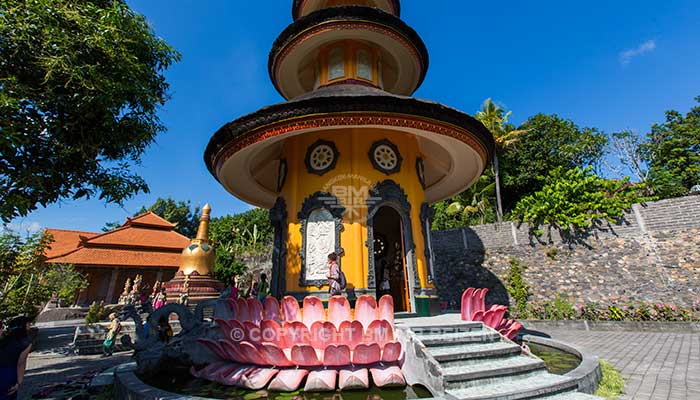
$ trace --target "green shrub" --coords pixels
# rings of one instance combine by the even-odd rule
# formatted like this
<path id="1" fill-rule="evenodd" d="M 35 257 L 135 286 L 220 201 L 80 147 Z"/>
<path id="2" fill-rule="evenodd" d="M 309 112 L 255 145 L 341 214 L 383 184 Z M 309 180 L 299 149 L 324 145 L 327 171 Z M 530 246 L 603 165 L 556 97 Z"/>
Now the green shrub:
<path id="1" fill-rule="evenodd" d="M 106 317 L 105 313 L 106 313 L 105 307 L 103 302 L 98 303 L 94 301 L 89 308 L 85 318 L 85 322 L 88 326 L 99 322 Z"/>
<path id="2" fill-rule="evenodd" d="M 596 396 L 603 397 L 610 400 L 615 400 L 623 393 L 624 385 L 624 380 L 619 371 L 616 370 L 614 366 L 605 360 L 601 360 L 600 363 L 602 371 L 602 377 L 595 394 Z"/>
<path id="3" fill-rule="evenodd" d="M 530 295 L 530 287 L 524 282 L 523 273 L 526 269 L 526 265 L 522 263 L 516 258 L 510 258 L 510 265 L 508 274 L 506 278 L 507 284 L 507 290 L 514 300 L 516 304 L 510 309 L 514 317 L 519 318 L 525 317 L 527 312 L 527 302 Z"/>

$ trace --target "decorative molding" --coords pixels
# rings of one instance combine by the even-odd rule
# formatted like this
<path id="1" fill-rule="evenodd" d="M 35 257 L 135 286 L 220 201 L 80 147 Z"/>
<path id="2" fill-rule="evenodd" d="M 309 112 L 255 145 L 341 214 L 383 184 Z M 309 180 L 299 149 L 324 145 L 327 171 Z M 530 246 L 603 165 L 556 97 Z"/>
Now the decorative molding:
<path id="1" fill-rule="evenodd" d="M 288 165 L 286 159 L 281 159 L 280 162 L 278 169 L 277 182 L 276 188 L 277 192 L 281 191 L 286 181 L 288 170 Z"/>
<path id="2" fill-rule="evenodd" d="M 375 113 L 371 112 L 353 113 L 347 112 L 333 115 L 309 115 L 297 118 L 289 119 L 255 129 L 245 134 L 231 139 L 223 148 L 214 154 L 212 162 L 218 175 L 225 161 L 238 151 L 251 145 L 280 135 L 296 131 L 335 126 L 387 126 L 416 129 L 454 138 L 468 145 L 480 155 L 484 164 L 488 162 L 488 150 L 484 144 L 466 129 L 451 124 L 416 116 L 402 115 L 388 115 L 384 113 Z"/>
<path id="3" fill-rule="evenodd" d="M 343 254 L 344 250 L 340 245 L 340 239 L 343 228 L 342 218 L 345 212 L 345 208 L 341 203 L 339 199 L 330 193 L 318 191 L 305 199 L 297 216 L 301 224 L 300 229 L 302 240 L 302 246 L 299 254 L 301 259 L 301 270 L 299 280 L 299 286 L 317 286 L 319 288 L 328 283 L 326 279 L 306 280 L 307 259 L 306 255 L 307 241 L 308 221 L 309 217 L 314 210 L 320 209 L 324 209 L 330 212 L 335 226 L 335 251 L 339 256 Z M 340 266 L 342 257 L 338 257 L 338 265 Z"/>
<path id="4" fill-rule="evenodd" d="M 333 142 L 319 139 L 307 148 L 305 159 L 305 165 L 307 169 L 307 172 L 321 176 L 325 174 L 325 173 L 334 169 L 337 163 L 339 155 L 337 148 Z M 332 158 L 329 164 L 325 167 L 321 169 L 317 169 L 312 166 L 312 162 L 311 158 L 314 151 L 321 146 L 325 146 L 329 147 L 332 153 Z"/>
<path id="5" fill-rule="evenodd" d="M 274 205 L 269 211 L 269 218 L 274 230 L 274 236 L 272 258 L 272 270 L 270 280 L 271 284 L 270 287 L 272 295 L 279 299 L 286 292 L 286 260 L 287 248 L 286 244 L 287 240 L 287 215 L 286 202 L 282 197 L 278 197 Z"/>
<path id="6" fill-rule="evenodd" d="M 425 179 L 425 168 L 424 161 L 422 157 L 418 157 L 415 164 L 416 172 L 417 176 L 422 188 L 425 190 L 426 186 Z"/>
<path id="7" fill-rule="evenodd" d="M 421 229 L 424 241 L 424 253 L 426 261 L 428 264 L 428 282 L 432 283 L 434 279 L 434 263 L 432 257 L 431 249 L 432 243 L 430 237 L 430 230 L 429 226 L 435 214 L 435 210 L 425 201 L 421 205 L 420 215 Z"/>
<path id="8" fill-rule="evenodd" d="M 400 170 L 403 159 L 401 155 L 397 146 L 393 143 L 386 139 L 381 140 L 377 141 L 372 144 L 368 153 L 370 161 L 375 169 L 376 169 L 387 175 L 399 172 Z M 387 168 L 379 164 L 379 163 L 376 159 L 375 151 L 381 146 L 385 146 L 389 148 L 393 153 L 396 158 L 396 163 L 392 168 Z"/>
<path id="9" fill-rule="evenodd" d="M 367 240 L 365 244 L 368 248 L 368 288 L 372 289 L 376 288 L 376 275 L 374 261 L 374 217 L 382 206 L 387 206 L 391 207 L 399 214 L 402 223 L 404 243 L 403 242 L 404 257 L 407 267 L 412 272 L 413 278 L 413 288 L 420 288 L 420 282 L 417 273 L 416 261 L 414 256 L 415 244 L 412 234 L 412 225 L 410 215 L 411 206 L 405 192 L 397 183 L 392 180 L 384 180 L 369 190 L 369 195 L 367 199 L 367 207 L 368 207 L 366 224 L 367 228 Z M 409 286 L 410 293 L 410 283 L 407 276 L 406 284 Z"/>

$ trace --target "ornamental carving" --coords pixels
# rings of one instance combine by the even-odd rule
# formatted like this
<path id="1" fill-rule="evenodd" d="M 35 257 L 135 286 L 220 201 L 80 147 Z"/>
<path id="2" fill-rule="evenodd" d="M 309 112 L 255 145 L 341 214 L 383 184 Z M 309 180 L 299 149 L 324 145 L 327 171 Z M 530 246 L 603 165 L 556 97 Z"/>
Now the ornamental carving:
<path id="1" fill-rule="evenodd" d="M 301 225 L 302 247 L 300 252 L 301 262 L 300 286 L 316 286 L 321 287 L 327 283 L 327 255 L 335 251 L 339 255 L 344 252 L 340 244 L 340 235 L 343 228 L 342 219 L 345 209 L 334 195 L 326 192 L 317 192 L 304 200 L 301 211 L 297 214 Z M 337 261 L 340 266 L 341 257 Z"/>
<path id="2" fill-rule="evenodd" d="M 402 158 L 396 145 L 385 139 L 372 143 L 369 152 L 369 158 L 374 168 L 388 175 L 398 172 L 401 168 Z"/>

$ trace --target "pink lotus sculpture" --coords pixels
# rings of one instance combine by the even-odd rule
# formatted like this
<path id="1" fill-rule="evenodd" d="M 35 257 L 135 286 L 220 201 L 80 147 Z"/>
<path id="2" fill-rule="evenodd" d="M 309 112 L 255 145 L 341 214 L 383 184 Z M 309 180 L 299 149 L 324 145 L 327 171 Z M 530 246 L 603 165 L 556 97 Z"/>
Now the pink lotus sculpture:
<path id="1" fill-rule="evenodd" d="M 473 321 L 481 321 L 486 325 L 498 331 L 498 332 L 512 340 L 516 337 L 518 333 L 522 328 L 521 324 L 511 319 L 503 319 L 508 307 L 501 305 L 493 305 L 487 310 L 485 307 L 485 297 L 489 289 L 487 288 L 468 288 L 462 293 L 461 304 L 461 314 L 462 320 Z"/>
<path id="2" fill-rule="evenodd" d="M 296 391 L 306 377 L 305 391 L 315 391 L 369 388 L 369 374 L 378 387 L 405 386 L 405 379 L 398 365 L 403 356 L 401 344 L 393 339 L 393 299 L 388 294 L 382 297 L 378 305 L 371 295 L 363 295 L 357 299 L 354 315 L 347 298 L 333 295 L 329 300 L 327 313 L 320 298 L 313 296 L 306 297 L 300 310 L 297 300 L 290 296 L 283 297 L 281 306 L 275 298 L 267 297 L 263 303 L 255 299 L 229 299 L 229 306 L 235 318 L 230 320 L 214 318 L 225 339 L 197 339 L 221 359 L 199 370 L 192 369 L 191 373 L 196 377 L 253 390 L 266 388 L 276 391 Z"/>

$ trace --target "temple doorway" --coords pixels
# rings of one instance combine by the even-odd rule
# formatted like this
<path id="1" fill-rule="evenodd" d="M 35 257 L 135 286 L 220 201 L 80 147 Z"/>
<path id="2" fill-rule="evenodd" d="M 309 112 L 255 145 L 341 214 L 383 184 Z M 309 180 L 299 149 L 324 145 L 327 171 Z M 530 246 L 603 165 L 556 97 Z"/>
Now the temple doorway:
<path id="1" fill-rule="evenodd" d="M 380 206 L 373 218 L 373 242 L 374 262 L 376 277 L 376 299 L 386 294 L 393 296 L 395 312 L 408 311 L 410 307 L 407 279 L 403 231 L 401 217 L 398 212 L 389 206 Z"/>

